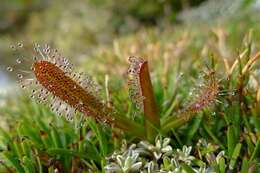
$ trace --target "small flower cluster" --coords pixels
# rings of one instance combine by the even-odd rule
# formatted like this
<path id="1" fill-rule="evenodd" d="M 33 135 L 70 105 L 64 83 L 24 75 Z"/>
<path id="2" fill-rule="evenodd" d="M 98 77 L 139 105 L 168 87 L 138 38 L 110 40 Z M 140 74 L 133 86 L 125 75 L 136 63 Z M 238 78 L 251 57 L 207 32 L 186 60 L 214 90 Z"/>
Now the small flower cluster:
<path id="1" fill-rule="evenodd" d="M 183 146 L 182 150 L 178 149 L 174 151 L 170 143 L 170 138 L 157 137 L 155 141 L 155 145 L 151 144 L 146 141 L 142 141 L 137 144 L 132 144 L 128 149 L 125 143 L 120 151 L 115 153 L 107 159 L 107 164 L 105 168 L 107 173 L 129 173 L 131 172 L 152 173 L 156 172 L 161 173 L 173 173 L 186 172 L 185 168 L 188 167 L 195 172 L 200 173 L 212 172 L 211 169 L 206 167 L 206 163 L 201 161 L 200 165 L 196 165 L 195 161 L 195 157 L 191 155 L 192 147 Z"/>

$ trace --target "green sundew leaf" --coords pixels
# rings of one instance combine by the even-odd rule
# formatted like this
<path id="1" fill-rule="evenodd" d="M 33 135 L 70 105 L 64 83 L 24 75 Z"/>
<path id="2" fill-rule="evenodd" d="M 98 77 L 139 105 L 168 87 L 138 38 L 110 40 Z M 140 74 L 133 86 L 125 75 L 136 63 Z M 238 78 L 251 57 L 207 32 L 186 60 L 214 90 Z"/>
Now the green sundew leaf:
<path id="1" fill-rule="evenodd" d="M 11 165 L 20 173 L 25 173 L 24 169 L 23 168 L 20 164 L 20 162 L 18 158 L 18 157 L 7 151 L 6 151 L 4 152 L 3 153 L 4 159 L 9 162 L 10 162 Z"/>
<path id="2" fill-rule="evenodd" d="M 195 173 L 195 171 L 193 171 L 193 170 L 189 165 L 182 163 L 184 164 L 181 164 L 182 169 L 188 173 Z"/>
<path id="3" fill-rule="evenodd" d="M 229 169 L 233 170 L 235 168 L 237 160 L 239 156 L 242 145 L 241 143 L 238 143 L 235 148 L 233 153 L 231 159 L 229 166 Z"/>
<path id="4" fill-rule="evenodd" d="M 249 161 L 251 162 L 252 161 L 257 157 L 259 157 L 260 153 L 260 140 L 259 138 L 256 144 L 255 148 L 251 156 Z"/>
<path id="5" fill-rule="evenodd" d="M 33 163 L 33 161 L 27 157 L 25 155 L 22 160 L 23 164 L 23 167 L 26 173 L 35 173 L 35 169 Z"/>
<path id="6" fill-rule="evenodd" d="M 245 157 L 242 162 L 241 171 L 241 173 L 248 173 L 249 167 L 249 162 Z"/>
<path id="7" fill-rule="evenodd" d="M 108 151 L 108 144 L 105 134 L 102 130 L 100 126 L 93 121 L 92 119 L 88 118 L 87 120 L 88 124 L 90 127 L 94 132 L 98 139 L 100 149 L 101 149 L 102 156 L 106 156 Z"/>
<path id="8" fill-rule="evenodd" d="M 200 126 L 203 116 L 203 114 L 201 113 L 197 115 L 194 119 L 194 121 L 193 121 L 188 129 L 188 131 L 184 134 L 188 135 L 186 137 L 186 142 L 184 143 L 188 143 L 187 142 L 192 140 L 193 137 L 196 133 Z"/>
<path id="9" fill-rule="evenodd" d="M 157 129 L 161 128 L 160 127 L 160 117 L 158 111 L 158 107 L 157 107 L 154 93 L 152 83 L 150 77 L 148 65 L 148 63 L 146 60 L 145 62 L 141 64 L 139 76 L 141 92 L 143 97 L 144 97 L 143 104 L 144 109 L 145 123 L 147 134 L 147 139 L 153 141 L 157 134 Z"/>

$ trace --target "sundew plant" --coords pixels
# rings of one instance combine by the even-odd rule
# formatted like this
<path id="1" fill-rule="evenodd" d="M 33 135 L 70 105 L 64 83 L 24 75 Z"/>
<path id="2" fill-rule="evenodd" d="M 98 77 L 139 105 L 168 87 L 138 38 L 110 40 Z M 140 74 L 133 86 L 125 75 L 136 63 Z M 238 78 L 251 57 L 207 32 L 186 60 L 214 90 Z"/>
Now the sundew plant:
<path id="1" fill-rule="evenodd" d="M 124 77 L 128 87 L 129 99 L 124 101 L 129 105 L 125 110 L 123 101 L 115 103 L 115 99 L 110 101 L 107 97 L 120 98 L 120 94 L 125 95 L 126 91 L 117 93 L 110 92 L 107 83 L 108 79 L 106 76 L 105 89 L 106 98 L 102 98 L 104 91 L 102 91 L 99 82 L 84 74 L 76 71 L 75 67 L 57 50 L 45 45 L 34 44 L 32 52 L 24 44 L 20 43 L 11 46 L 17 58 L 15 64 L 7 67 L 8 72 L 15 74 L 21 88 L 26 89 L 37 102 L 29 101 L 21 109 L 29 115 L 23 115 L 13 135 L 2 129 L 2 141 L 1 163 L 4 171 L 11 172 L 120 172 L 126 173 L 137 172 L 205 172 L 255 172 L 259 171 L 260 140 L 259 135 L 260 128 L 259 111 L 260 92 L 258 83 L 254 89 L 250 89 L 251 81 L 257 78 L 255 64 L 260 57 L 260 52 L 252 52 L 251 32 L 247 35 L 248 42 L 234 62 L 230 63 L 224 58 L 225 73 L 219 73 L 215 55 L 210 56 L 203 69 L 197 70 L 198 74 L 193 86 L 184 95 L 183 100 L 178 100 L 177 93 L 182 92 L 181 85 L 183 80 L 190 81 L 189 77 L 178 74 L 175 84 L 179 87 L 164 86 L 159 82 L 154 82 L 149 63 L 154 60 L 147 57 L 142 58 L 137 55 L 128 57 L 129 67 Z M 25 63 L 30 64 L 31 68 L 25 69 L 19 65 Z M 171 79 L 173 73 L 166 73 L 166 78 Z M 54 116 L 61 116 L 59 119 Z"/>
<path id="2" fill-rule="evenodd" d="M 22 89 L 28 88 L 31 92 L 31 98 L 37 98 L 39 103 L 45 103 L 58 115 L 64 115 L 67 120 L 72 120 L 76 112 L 79 112 L 86 116 L 90 116 L 99 122 L 103 122 L 120 129 L 137 137 L 153 141 L 157 135 L 167 133 L 170 129 L 189 121 L 194 114 L 209 106 L 217 100 L 217 96 L 221 93 L 218 79 L 216 78 L 214 69 L 205 73 L 203 77 L 205 81 L 200 87 L 189 104 L 181 110 L 177 112 L 175 117 L 170 116 L 162 122 L 161 121 L 156 102 L 152 85 L 147 61 L 141 58 L 131 57 L 129 59 L 130 66 L 128 70 L 128 81 L 130 97 L 137 107 L 143 111 L 145 119 L 144 126 L 119 114 L 110 107 L 102 102 L 99 98 L 97 88 L 94 83 L 89 77 L 85 76 L 81 73 L 74 72 L 72 64 L 55 49 L 51 49 L 47 44 L 42 48 L 39 44 L 35 44 L 34 49 L 36 55 L 32 57 L 33 61 L 30 71 L 18 70 L 17 76 Z M 11 47 L 17 51 L 24 46 L 22 43 L 18 43 L 18 47 Z M 18 65 L 25 59 L 16 59 Z M 13 71 L 13 67 L 7 67 L 7 70 Z"/>

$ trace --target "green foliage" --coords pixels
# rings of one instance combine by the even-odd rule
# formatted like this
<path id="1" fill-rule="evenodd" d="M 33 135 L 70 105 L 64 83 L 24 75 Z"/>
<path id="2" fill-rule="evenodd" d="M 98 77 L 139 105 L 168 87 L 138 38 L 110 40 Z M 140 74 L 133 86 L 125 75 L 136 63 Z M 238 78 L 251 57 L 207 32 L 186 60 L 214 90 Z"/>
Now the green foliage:
<path id="1" fill-rule="evenodd" d="M 21 113 L 19 121 L 9 125 L 17 127 L 12 130 L 15 136 L 10 135 L 6 130 L 1 129 L 1 146 L 4 151 L 1 154 L 1 158 L 6 165 L 6 166 L 19 172 L 47 172 L 45 171 L 54 172 L 55 170 L 63 171 L 68 170 L 75 171 L 81 169 L 96 171 L 102 166 L 105 156 L 113 150 L 113 145 L 110 136 L 111 135 L 110 131 L 107 127 L 96 124 L 93 120 L 89 119 L 82 121 L 77 120 L 73 123 L 69 123 L 65 119 L 56 117 L 47 109 L 45 107 L 39 106 L 35 102 L 23 104 L 17 113 Z M 12 114 L 7 114 L 7 116 L 12 116 Z"/>

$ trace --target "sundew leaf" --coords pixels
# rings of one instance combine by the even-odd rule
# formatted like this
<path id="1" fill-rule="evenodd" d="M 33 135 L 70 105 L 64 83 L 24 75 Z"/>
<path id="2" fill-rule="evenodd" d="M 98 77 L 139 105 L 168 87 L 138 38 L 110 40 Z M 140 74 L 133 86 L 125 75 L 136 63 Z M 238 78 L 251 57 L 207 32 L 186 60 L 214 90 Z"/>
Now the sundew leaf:
<path id="1" fill-rule="evenodd" d="M 157 133 L 155 128 L 157 128 L 157 130 L 160 126 L 160 119 L 157 107 L 153 90 L 148 67 L 148 61 L 144 62 L 140 69 L 140 82 L 141 86 L 142 94 L 144 98 L 143 102 L 144 106 L 144 114 L 146 122 L 147 133 L 148 139 L 153 139 Z"/>
<path id="2" fill-rule="evenodd" d="M 130 63 L 130 67 L 128 71 L 129 77 L 130 78 L 128 82 L 131 90 L 133 91 L 131 93 L 130 91 L 130 96 L 135 103 L 144 111 L 145 123 L 146 131 L 148 140 L 149 140 L 153 141 L 158 132 L 157 132 L 160 127 L 160 117 L 158 111 L 158 106 L 157 108 L 155 97 L 151 80 L 149 71 L 148 62 L 140 58 L 132 57 L 129 58 Z"/>
<path id="3" fill-rule="evenodd" d="M 219 86 L 219 81 L 216 77 L 215 70 L 213 69 L 208 71 L 207 71 L 204 76 L 204 81 L 202 85 L 194 90 L 197 92 L 194 92 L 192 97 L 188 104 L 182 109 L 175 113 L 175 115 L 166 117 L 162 121 L 162 132 L 166 133 L 172 129 L 173 128 L 177 128 L 183 125 L 192 119 L 196 114 L 204 109 L 209 107 L 215 103 L 219 94 Z"/>

